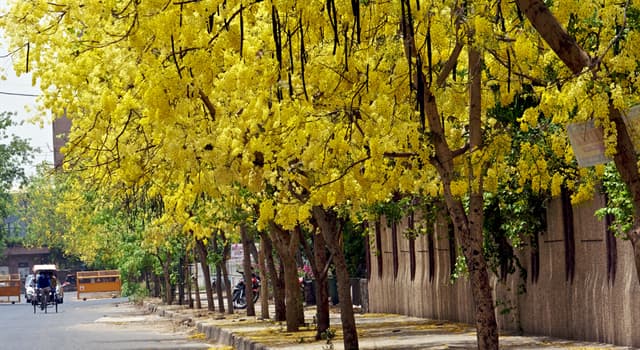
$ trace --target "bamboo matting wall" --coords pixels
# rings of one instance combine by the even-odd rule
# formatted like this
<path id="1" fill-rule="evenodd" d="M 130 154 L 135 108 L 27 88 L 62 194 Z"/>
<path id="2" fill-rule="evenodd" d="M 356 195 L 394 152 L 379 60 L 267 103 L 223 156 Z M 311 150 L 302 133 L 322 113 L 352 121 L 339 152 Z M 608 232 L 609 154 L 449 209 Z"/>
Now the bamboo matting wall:
<path id="1" fill-rule="evenodd" d="M 547 335 L 571 339 L 611 343 L 626 346 L 640 347 L 640 287 L 633 260 L 633 254 L 630 243 L 614 237 L 606 229 L 607 224 L 594 216 L 595 210 L 603 206 L 605 200 L 599 196 L 591 202 L 573 207 L 564 205 L 562 199 L 554 199 L 548 204 L 547 215 L 548 230 L 537 237 L 539 249 L 537 255 L 529 246 L 517 251 L 520 261 L 527 271 L 527 278 L 524 282 L 517 273 L 502 281 L 493 275 L 494 294 L 499 325 L 502 329 L 521 331 L 527 334 Z M 451 281 L 452 251 L 457 253 L 459 245 L 457 238 L 450 240 L 449 229 L 443 215 L 435 226 L 434 234 L 418 236 L 412 244 L 406 236 L 407 228 L 421 224 L 419 218 L 405 218 L 394 227 L 389 227 L 384 219 L 377 225 L 371 225 L 370 278 L 368 286 L 370 312 L 393 313 L 474 324 L 473 303 L 469 284 L 465 278 Z M 568 223 L 562 219 L 566 216 L 572 218 Z"/>

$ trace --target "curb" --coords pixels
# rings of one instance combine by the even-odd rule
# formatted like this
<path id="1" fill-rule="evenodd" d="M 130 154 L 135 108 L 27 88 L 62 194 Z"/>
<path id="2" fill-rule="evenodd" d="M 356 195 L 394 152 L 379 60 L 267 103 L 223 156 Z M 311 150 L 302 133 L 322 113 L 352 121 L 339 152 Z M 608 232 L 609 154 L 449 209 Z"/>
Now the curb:
<path id="1" fill-rule="evenodd" d="M 204 322 L 197 322 L 196 325 L 198 331 L 204 333 L 207 339 L 215 341 L 224 345 L 232 346 L 234 349 L 241 350 L 267 350 L 268 348 L 262 344 L 250 340 L 250 339 L 236 335 L 229 331 L 216 326 L 211 325 Z"/>
<path id="2" fill-rule="evenodd" d="M 235 350 L 268 350 L 269 348 L 262 344 L 256 342 L 244 337 L 237 335 L 230 331 L 214 325 L 210 324 L 205 321 L 196 321 L 195 326 L 198 332 L 205 334 L 207 340 L 216 342 L 222 345 L 232 346 Z M 152 313 L 157 313 L 159 316 L 174 319 L 177 314 L 178 313 L 160 308 L 154 303 L 147 303 L 147 310 Z M 190 319 L 191 322 L 194 322 Z"/>

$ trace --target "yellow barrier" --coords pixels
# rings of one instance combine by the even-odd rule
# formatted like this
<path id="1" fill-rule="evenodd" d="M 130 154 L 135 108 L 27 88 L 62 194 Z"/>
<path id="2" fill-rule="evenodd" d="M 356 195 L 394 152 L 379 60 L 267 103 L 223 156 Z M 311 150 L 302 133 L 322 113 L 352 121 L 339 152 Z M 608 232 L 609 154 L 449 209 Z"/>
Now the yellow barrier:
<path id="1" fill-rule="evenodd" d="M 19 274 L 12 274 L 10 275 L 0 275 L 0 297 L 6 297 L 6 301 L 9 302 L 15 303 L 15 300 L 11 301 L 11 297 L 17 297 L 19 303 L 21 299 L 21 282 Z"/>
<path id="2" fill-rule="evenodd" d="M 99 293 L 110 293 L 110 296 L 119 296 L 121 292 L 121 285 L 120 274 L 118 270 L 104 270 L 100 271 L 85 271 L 77 272 L 76 278 L 77 294 L 77 298 L 80 299 L 80 294 Z"/>

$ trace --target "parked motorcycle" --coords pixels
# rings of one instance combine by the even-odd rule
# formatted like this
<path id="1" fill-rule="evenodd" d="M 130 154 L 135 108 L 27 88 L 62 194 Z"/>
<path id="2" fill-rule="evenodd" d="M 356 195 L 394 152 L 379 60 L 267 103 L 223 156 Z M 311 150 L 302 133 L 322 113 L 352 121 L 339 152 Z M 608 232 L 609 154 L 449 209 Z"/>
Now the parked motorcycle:
<path id="1" fill-rule="evenodd" d="M 244 277 L 234 286 L 232 294 L 233 299 L 233 304 L 234 308 L 239 309 L 243 309 L 247 307 L 246 294 L 246 286 L 243 272 L 238 271 Z M 253 300 L 254 304 L 258 300 L 260 291 L 261 281 L 260 277 L 256 274 L 252 273 L 251 281 L 253 294 Z"/>

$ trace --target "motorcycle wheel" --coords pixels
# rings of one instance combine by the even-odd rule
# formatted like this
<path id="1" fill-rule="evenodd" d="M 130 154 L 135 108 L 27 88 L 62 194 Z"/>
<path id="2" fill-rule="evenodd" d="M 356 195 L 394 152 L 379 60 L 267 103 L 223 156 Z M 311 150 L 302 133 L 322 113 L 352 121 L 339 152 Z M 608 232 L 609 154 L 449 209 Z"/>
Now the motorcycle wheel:
<path id="1" fill-rule="evenodd" d="M 233 293 L 233 304 L 234 308 L 239 309 L 243 309 L 247 307 L 246 296 L 242 293 L 239 291 Z"/>

